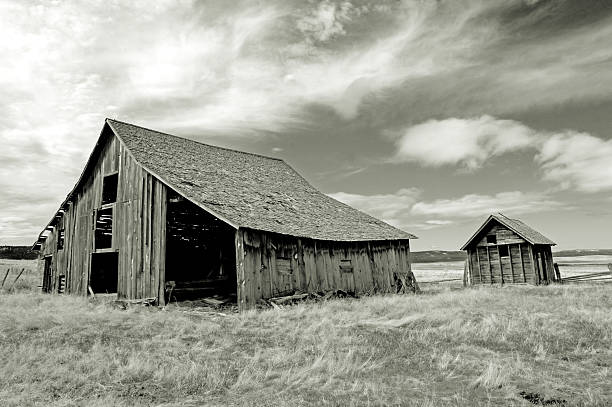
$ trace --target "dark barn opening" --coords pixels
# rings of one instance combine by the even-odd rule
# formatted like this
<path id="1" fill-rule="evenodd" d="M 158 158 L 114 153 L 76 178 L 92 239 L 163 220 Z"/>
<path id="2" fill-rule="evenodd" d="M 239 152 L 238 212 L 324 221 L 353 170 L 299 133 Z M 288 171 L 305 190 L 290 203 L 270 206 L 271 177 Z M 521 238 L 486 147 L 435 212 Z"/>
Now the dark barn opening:
<path id="1" fill-rule="evenodd" d="M 95 231 L 94 236 L 95 248 L 96 250 L 103 249 L 108 249 L 112 248 L 113 226 L 113 208 L 107 208 L 103 209 L 96 210 Z"/>
<path id="2" fill-rule="evenodd" d="M 166 254 L 166 293 L 168 301 L 174 300 L 178 301 L 199 299 L 203 299 L 214 304 L 236 302 L 237 288 L 236 284 L 235 243 L 235 230 L 224 222 L 213 216 L 191 202 L 170 191 L 168 201 L 167 211 Z"/>
<path id="3" fill-rule="evenodd" d="M 44 268 L 42 292 L 48 293 L 52 291 L 52 256 L 47 256 L 45 257 L 44 258 Z"/>
<path id="4" fill-rule="evenodd" d="M 90 286 L 94 293 L 117 293 L 118 277 L 118 252 L 108 252 L 106 253 L 93 253 L 92 258 L 90 282 Z"/>
<path id="5" fill-rule="evenodd" d="M 104 177 L 103 182 L 102 196 L 102 200 L 101 204 L 103 205 L 112 203 L 116 202 L 118 185 L 118 172 Z"/>

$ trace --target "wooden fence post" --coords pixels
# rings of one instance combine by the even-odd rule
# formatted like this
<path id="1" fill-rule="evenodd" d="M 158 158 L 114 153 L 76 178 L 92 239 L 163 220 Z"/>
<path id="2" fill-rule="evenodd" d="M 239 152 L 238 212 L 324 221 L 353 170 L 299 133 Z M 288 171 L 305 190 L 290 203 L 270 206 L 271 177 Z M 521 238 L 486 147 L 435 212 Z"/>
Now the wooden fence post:
<path id="1" fill-rule="evenodd" d="M 11 286 L 8 290 L 10 292 L 12 290 L 16 283 L 19 279 L 23 272 L 24 272 L 25 268 L 22 268 L 22 269 L 13 282 Z"/>
<path id="2" fill-rule="evenodd" d="M 0 286 L 0 289 L 2 289 L 8 276 L 11 269 L 9 266 L 9 269 L 8 267 L 5 275 Z"/>

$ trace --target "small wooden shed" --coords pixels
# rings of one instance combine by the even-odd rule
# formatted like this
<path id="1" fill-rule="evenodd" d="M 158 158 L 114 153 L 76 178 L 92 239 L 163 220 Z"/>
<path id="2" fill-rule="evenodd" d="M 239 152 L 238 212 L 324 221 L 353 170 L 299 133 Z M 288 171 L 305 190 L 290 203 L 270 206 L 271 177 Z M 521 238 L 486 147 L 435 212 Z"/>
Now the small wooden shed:
<path id="1" fill-rule="evenodd" d="M 556 280 L 551 248 L 555 243 L 518 219 L 512 219 L 499 213 L 490 216 L 461 249 L 467 251 L 468 271 L 468 277 L 470 284 L 514 284 L 518 283 L 547 284 Z"/>
<path id="2" fill-rule="evenodd" d="M 283 160 L 209 145 L 114 120 L 107 119 L 94 149 L 78 181 L 35 242 L 34 249 L 40 251 L 44 291 L 85 295 L 89 293 L 115 293 L 122 299 L 150 299 L 162 305 L 171 299 L 228 298 L 242 309 L 252 307 L 260 300 L 293 293 L 341 290 L 358 293 L 394 292 L 406 273 L 410 273 L 409 240 L 416 237 L 320 193 Z"/>

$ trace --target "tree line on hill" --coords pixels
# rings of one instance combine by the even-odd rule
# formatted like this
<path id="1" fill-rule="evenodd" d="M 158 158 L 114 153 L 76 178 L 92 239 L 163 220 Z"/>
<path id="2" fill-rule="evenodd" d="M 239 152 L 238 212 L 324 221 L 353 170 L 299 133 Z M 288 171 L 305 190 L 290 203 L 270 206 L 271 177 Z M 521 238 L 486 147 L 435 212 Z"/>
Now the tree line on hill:
<path id="1" fill-rule="evenodd" d="M 13 259 L 18 260 L 25 259 L 29 260 L 38 258 L 38 253 L 32 250 L 30 246 L 0 246 L 0 259 Z"/>

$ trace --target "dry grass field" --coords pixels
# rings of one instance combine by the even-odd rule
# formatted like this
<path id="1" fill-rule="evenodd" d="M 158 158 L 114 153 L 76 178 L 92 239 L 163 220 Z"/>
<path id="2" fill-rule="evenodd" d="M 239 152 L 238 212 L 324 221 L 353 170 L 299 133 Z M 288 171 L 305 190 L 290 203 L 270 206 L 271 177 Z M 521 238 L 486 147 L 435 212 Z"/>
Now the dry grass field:
<path id="1" fill-rule="evenodd" d="M 221 314 L 171 305 L 164 310 L 138 306 L 123 310 L 103 300 L 39 294 L 37 288 L 21 287 L 12 293 L 0 292 L 0 406 L 103 406 L 300 405 L 529 406 L 531 401 L 551 405 L 582 406 L 612 406 L 612 287 L 608 284 L 460 289 L 425 284 L 423 295 L 381 296 L 303 304 L 287 308 L 237 314 Z"/>

